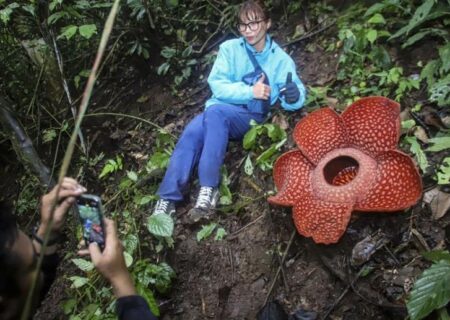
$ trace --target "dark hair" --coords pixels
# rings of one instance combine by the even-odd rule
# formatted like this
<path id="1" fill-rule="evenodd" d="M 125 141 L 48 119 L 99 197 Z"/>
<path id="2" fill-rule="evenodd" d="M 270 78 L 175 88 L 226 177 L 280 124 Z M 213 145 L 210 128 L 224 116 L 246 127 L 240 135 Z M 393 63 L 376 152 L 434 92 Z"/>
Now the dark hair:
<path id="1" fill-rule="evenodd" d="M 11 248 L 16 240 L 19 232 L 14 215 L 12 213 L 11 207 L 4 202 L 0 202 L 0 280 L 0 296 L 5 297 L 13 297 L 20 294 L 20 289 L 18 281 L 19 276 L 18 274 L 20 269 L 21 259 L 17 254 L 11 251 Z M 0 303 L 0 311 L 2 311 L 6 306 Z"/>
<path id="2" fill-rule="evenodd" d="M 238 12 L 238 21 L 242 15 L 246 15 L 249 20 L 251 18 L 251 14 L 254 14 L 257 18 L 262 19 L 270 19 L 269 13 L 268 12 L 262 0 L 248 0 L 246 1 L 240 5 Z"/>

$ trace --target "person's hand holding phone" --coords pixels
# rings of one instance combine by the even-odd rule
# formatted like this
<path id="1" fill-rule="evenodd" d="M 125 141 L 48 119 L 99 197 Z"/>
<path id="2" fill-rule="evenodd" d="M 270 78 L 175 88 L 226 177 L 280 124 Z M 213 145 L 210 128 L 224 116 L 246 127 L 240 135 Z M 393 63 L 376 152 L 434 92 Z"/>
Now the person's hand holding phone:
<path id="1" fill-rule="evenodd" d="M 123 254 L 123 247 L 117 235 L 117 230 L 114 221 L 105 218 L 104 220 L 105 234 L 106 236 L 104 249 L 101 251 L 97 243 L 93 242 L 89 244 L 89 252 L 92 261 L 96 269 L 110 282 L 113 287 L 114 293 L 117 298 L 137 294 L 130 274 L 126 266 Z M 80 251 L 80 254 L 86 254 L 86 251 Z"/>
<path id="2" fill-rule="evenodd" d="M 53 217 L 53 222 L 51 226 L 51 231 L 53 234 L 58 233 L 64 224 L 66 213 L 74 202 L 77 197 L 84 193 L 87 189 L 82 186 L 74 179 L 65 177 L 62 182 L 60 188 L 56 186 L 48 193 L 43 196 L 41 202 L 41 208 L 40 212 L 41 216 L 39 227 L 37 231 L 37 235 L 43 238 L 47 229 L 50 225 L 51 218 L 52 206 L 55 205 Z"/>

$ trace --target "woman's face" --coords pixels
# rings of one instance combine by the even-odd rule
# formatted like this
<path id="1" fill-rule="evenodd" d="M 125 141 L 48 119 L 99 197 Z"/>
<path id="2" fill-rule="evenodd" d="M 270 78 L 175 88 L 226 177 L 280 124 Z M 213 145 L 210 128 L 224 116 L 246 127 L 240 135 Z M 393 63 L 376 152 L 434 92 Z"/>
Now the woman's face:
<path id="1" fill-rule="evenodd" d="M 261 51 L 264 49 L 267 30 L 270 28 L 271 23 L 270 19 L 266 19 L 260 18 L 253 12 L 249 12 L 241 15 L 239 20 L 238 29 L 241 34 L 246 40 L 249 44 L 253 46 L 257 51 Z"/>

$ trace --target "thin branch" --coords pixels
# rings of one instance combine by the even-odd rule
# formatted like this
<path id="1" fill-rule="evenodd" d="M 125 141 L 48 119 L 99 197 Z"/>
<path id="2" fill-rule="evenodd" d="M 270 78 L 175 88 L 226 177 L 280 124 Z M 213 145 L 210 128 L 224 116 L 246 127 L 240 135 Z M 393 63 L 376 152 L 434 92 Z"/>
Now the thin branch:
<path id="1" fill-rule="evenodd" d="M 290 248 L 297 232 L 294 228 L 285 251 L 281 260 L 280 266 L 279 266 L 275 276 L 270 287 L 266 297 L 263 305 L 266 305 L 271 294 L 274 288 L 276 282 L 281 271 L 282 266 L 284 263 Z"/>
<path id="2" fill-rule="evenodd" d="M 148 124 L 168 134 L 175 139 L 177 139 L 177 137 L 158 125 L 153 122 L 150 121 L 139 117 L 126 114 L 116 113 L 109 113 L 105 112 L 107 113 L 93 113 L 85 115 L 85 117 L 105 116 L 117 116 L 129 118 L 143 122 Z"/>

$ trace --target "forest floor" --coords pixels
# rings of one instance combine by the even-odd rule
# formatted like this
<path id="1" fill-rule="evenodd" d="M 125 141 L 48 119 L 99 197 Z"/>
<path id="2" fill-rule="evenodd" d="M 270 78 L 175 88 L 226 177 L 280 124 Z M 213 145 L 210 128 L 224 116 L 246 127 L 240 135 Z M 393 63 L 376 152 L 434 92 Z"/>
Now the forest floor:
<path id="1" fill-rule="evenodd" d="M 257 172 L 251 177 L 245 175 L 242 164 L 245 155 L 240 143 L 232 142 L 226 160 L 229 172 L 234 177 L 230 186 L 235 199 L 251 199 L 237 212 L 224 212 L 220 208 L 211 219 L 226 230 L 228 234 L 221 242 L 208 239 L 199 242 L 195 237 L 201 225 L 190 225 L 184 219 L 192 204 L 190 199 L 178 206 L 174 236 L 174 248 L 167 253 L 166 260 L 175 270 L 177 277 L 172 290 L 164 297 L 159 297 L 163 320 L 188 319 L 255 319 L 259 310 L 269 301 L 277 300 L 287 313 L 295 313 L 298 319 L 400 319 L 406 316 L 405 299 L 414 280 L 428 264 L 421 256 L 419 252 L 444 248 L 450 221 L 450 216 L 445 216 L 439 220 L 433 218 L 429 209 L 421 202 L 406 212 L 386 213 L 354 213 L 345 235 L 336 245 L 318 245 L 298 234 L 293 226 L 290 208 L 270 206 L 263 195 L 274 188 L 270 174 Z M 165 86 L 151 81 L 137 81 L 116 98 L 117 112 L 132 114 L 150 120 L 178 135 L 191 118 L 202 110 L 204 102 L 209 95 L 209 89 L 197 90 L 205 85 L 204 81 L 186 89 L 184 100 L 172 97 Z M 140 132 L 130 120 L 109 121 L 88 118 L 85 127 L 94 148 L 107 147 L 113 152 L 145 153 L 155 139 L 149 131 Z M 322 85 L 335 80 L 337 56 L 327 52 L 312 38 L 287 47 L 289 52 L 295 61 L 305 84 L 313 86 Z M 67 284 L 62 277 L 53 287 L 49 297 L 35 319 L 65 318 L 58 303 L 64 299 Z M 304 115 L 304 111 L 289 115 L 289 136 L 297 121 Z M 295 146 L 290 135 L 287 150 Z M 95 189 L 95 179 L 90 179 L 91 189 Z M 306 44 L 313 45 L 314 50 L 305 50 Z M 137 130 L 138 134 L 129 135 L 130 130 Z M 148 212 L 142 214 L 142 219 L 151 212 L 149 207 Z M 365 245 L 354 246 L 365 239 Z M 138 102 L 138 97 L 149 97 Z M 190 195 L 196 195 L 194 186 Z M 282 44 L 284 39 L 276 38 Z M 61 268 L 71 268 L 66 264 Z"/>

